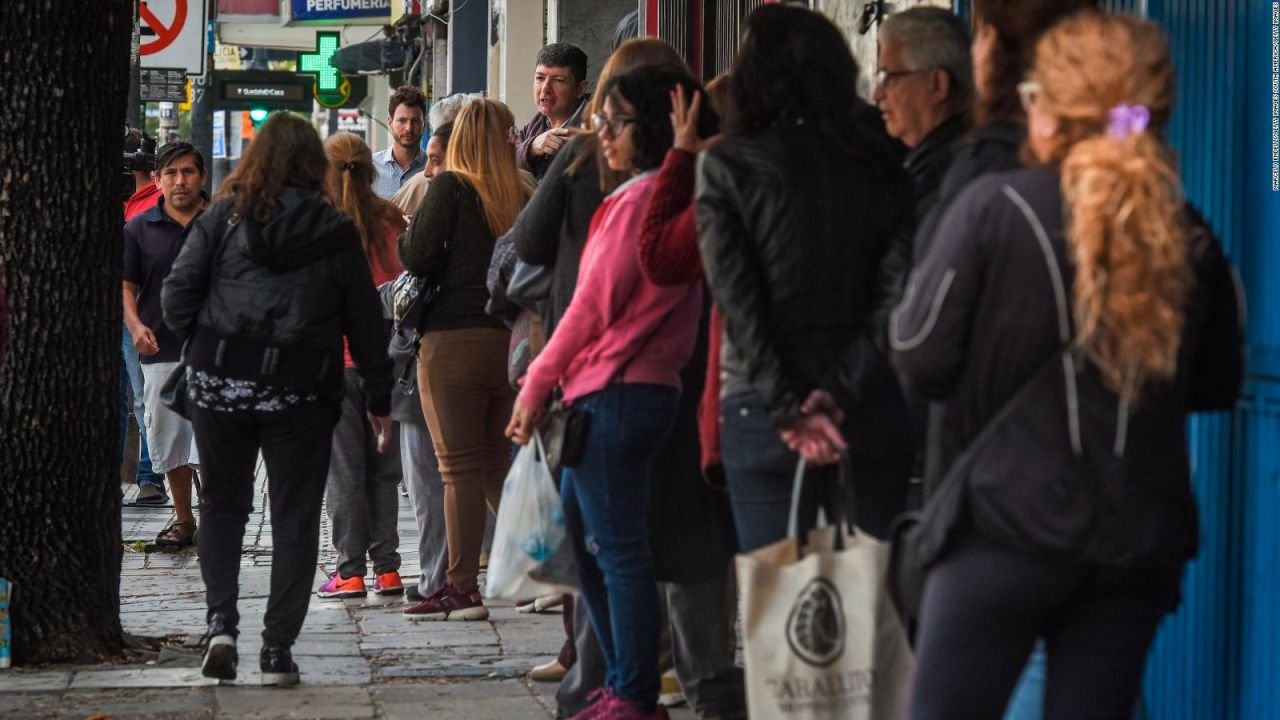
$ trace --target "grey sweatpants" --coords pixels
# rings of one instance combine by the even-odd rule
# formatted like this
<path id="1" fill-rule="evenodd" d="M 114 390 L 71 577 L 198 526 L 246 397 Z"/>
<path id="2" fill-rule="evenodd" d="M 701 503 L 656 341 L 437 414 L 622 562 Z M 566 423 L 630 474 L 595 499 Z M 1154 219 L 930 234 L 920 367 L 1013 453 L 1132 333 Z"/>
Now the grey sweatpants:
<path id="1" fill-rule="evenodd" d="M 737 636 L 734 625 L 736 616 L 736 586 L 731 568 L 726 567 L 726 574 L 712 579 L 689 583 L 660 583 L 667 606 L 674 669 L 688 703 L 699 717 L 745 717 L 745 689 L 742 669 L 735 666 Z"/>
<path id="2" fill-rule="evenodd" d="M 376 574 L 398 571 L 401 563 L 397 526 L 401 467 L 398 434 L 393 432 L 384 453 L 377 453 L 377 439 L 366 416 L 366 400 L 354 370 L 346 369 L 341 418 L 334 430 L 326 491 L 326 506 L 332 529 L 332 542 L 338 553 L 337 569 L 343 577 L 366 576 L 366 553 Z"/>
<path id="3" fill-rule="evenodd" d="M 443 587 L 447 579 L 448 551 L 444 512 L 444 488 L 432 440 L 426 426 L 408 422 L 400 422 L 400 453 L 404 482 L 414 512 L 419 535 L 419 552 L 421 571 L 418 590 L 425 598 Z"/>

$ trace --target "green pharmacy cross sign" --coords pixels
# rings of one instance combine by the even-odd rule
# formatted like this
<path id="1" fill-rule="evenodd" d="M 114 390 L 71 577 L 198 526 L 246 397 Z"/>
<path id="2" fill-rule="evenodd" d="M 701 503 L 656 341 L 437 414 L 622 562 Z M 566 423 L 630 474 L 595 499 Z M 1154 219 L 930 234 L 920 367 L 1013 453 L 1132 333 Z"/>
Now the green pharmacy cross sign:
<path id="1" fill-rule="evenodd" d="M 343 98 L 344 79 L 330 61 L 340 48 L 340 32 L 317 32 L 316 51 L 312 53 L 304 52 L 298 54 L 297 68 L 299 73 L 315 75 L 315 93 L 318 100 L 323 104 L 327 105 L 336 100 L 340 104 Z"/>

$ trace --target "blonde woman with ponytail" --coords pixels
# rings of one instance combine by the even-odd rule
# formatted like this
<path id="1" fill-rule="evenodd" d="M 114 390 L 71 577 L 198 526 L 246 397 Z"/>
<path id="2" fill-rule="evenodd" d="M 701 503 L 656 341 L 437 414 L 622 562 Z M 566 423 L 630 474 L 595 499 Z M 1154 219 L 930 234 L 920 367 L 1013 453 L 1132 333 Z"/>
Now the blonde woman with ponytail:
<path id="1" fill-rule="evenodd" d="M 368 419 L 366 398 L 355 378 L 351 356 L 344 348 L 346 376 L 341 418 L 335 428 L 331 446 L 331 460 L 326 483 L 327 510 L 331 524 L 332 543 L 338 552 L 337 564 L 327 581 L 316 592 L 320 598 L 365 598 L 366 556 L 373 569 L 372 591 L 383 596 L 403 594 L 398 547 L 398 485 L 402 475 L 397 431 L 377 432 Z M 326 184 L 332 201 L 355 225 L 375 286 L 394 279 L 401 271 L 395 241 L 406 225 L 397 208 L 373 193 L 375 173 L 370 147 L 356 134 L 345 132 L 330 136 L 323 145 L 329 162 Z M 379 453 L 380 433 L 387 447 Z"/>
<path id="2" fill-rule="evenodd" d="M 1162 134 L 1174 104 L 1175 77 L 1166 44 L 1157 26 L 1131 16 L 1086 12 L 1064 20 L 1040 39 L 1028 78 L 1018 87 L 1028 118 L 1027 169 L 984 177 L 956 197 L 891 324 L 890 337 L 900 375 L 915 391 L 946 404 L 946 441 L 940 450 L 950 468 L 928 506 L 922 536 L 928 564 L 919 624 L 912 718 L 1000 718 L 1034 643 L 1043 638 L 1047 654 L 1044 718 L 1129 718 L 1149 646 L 1159 620 L 1176 606 L 1182 569 L 1197 547 L 1197 527 L 1184 428 L 1187 413 L 1232 407 L 1243 376 L 1240 304 L 1228 262 L 1208 227 L 1185 202 L 1174 155 Z"/>
<path id="3" fill-rule="evenodd" d="M 418 359 L 418 389 L 444 484 L 444 510 L 449 559 L 445 586 L 404 612 L 410 618 L 482 620 L 489 616 L 479 594 L 477 578 L 487 504 L 495 513 L 512 452 L 503 432 L 515 397 L 507 379 L 507 356 L 510 334 L 504 323 L 484 312 L 489 297 L 485 282 L 496 238 L 508 231 L 531 193 L 519 178 L 514 147 L 507 139 L 515 119 L 504 103 L 478 98 L 467 103 L 455 118 L 447 152 L 447 170 L 435 176 L 399 247 L 405 269 L 442 286 L 427 312 Z"/>

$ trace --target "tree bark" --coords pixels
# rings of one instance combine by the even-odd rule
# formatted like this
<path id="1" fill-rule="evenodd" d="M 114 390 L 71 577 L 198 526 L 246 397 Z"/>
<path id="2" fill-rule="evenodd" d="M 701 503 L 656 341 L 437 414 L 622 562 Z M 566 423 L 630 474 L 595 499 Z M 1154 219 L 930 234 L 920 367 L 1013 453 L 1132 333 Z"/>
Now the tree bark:
<path id="1" fill-rule="evenodd" d="M 122 153 L 132 14 L 131 0 L 4 0 L 0 5 L 0 82 L 6 107 L 0 114 L 0 247 L 11 314 L 10 348 L 0 387 L 0 576 L 15 582 L 11 608 L 14 663 L 99 659 L 121 653 L 123 638 L 119 617 L 121 501 L 117 474 L 121 375 L 122 202 L 117 193 Z"/>

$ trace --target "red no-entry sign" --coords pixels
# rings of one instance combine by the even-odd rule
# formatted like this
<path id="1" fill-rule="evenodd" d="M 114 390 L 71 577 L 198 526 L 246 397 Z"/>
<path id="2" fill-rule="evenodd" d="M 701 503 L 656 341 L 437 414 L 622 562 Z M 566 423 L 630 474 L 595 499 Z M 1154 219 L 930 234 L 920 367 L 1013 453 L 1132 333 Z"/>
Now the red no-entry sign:
<path id="1" fill-rule="evenodd" d="M 207 37 L 206 0 L 144 0 L 139 4 L 140 56 L 142 68 L 166 70 L 180 68 L 188 75 L 204 75 Z"/>
<path id="2" fill-rule="evenodd" d="M 154 34 L 151 39 L 140 43 L 140 53 L 144 56 L 154 54 L 170 46 L 180 35 L 187 21 L 187 0 L 173 0 L 173 16 L 167 22 L 158 17 L 145 0 L 139 6 L 140 21 L 146 25 Z"/>

